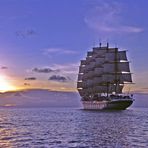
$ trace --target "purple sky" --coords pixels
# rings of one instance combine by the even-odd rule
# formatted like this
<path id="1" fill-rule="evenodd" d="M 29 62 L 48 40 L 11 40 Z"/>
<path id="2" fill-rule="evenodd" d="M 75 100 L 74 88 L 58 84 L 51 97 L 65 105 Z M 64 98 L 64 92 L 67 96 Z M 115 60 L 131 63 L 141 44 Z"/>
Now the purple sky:
<path id="1" fill-rule="evenodd" d="M 0 58 L 0 76 L 4 76 L 6 82 L 18 88 L 46 88 L 54 90 L 69 90 L 71 91 L 76 90 L 76 84 L 79 62 L 86 55 L 86 51 L 99 44 L 100 40 L 101 40 L 105 46 L 109 40 L 110 46 L 128 50 L 128 56 L 131 62 L 131 69 L 133 73 L 133 79 L 135 83 L 130 90 L 146 92 L 148 91 L 148 68 L 147 64 L 148 58 L 148 44 L 147 40 L 148 36 L 148 28 L 147 30 L 148 23 L 147 19 L 148 13 L 147 9 L 148 1 L 144 0 L 90 0 L 0 0 Z"/>

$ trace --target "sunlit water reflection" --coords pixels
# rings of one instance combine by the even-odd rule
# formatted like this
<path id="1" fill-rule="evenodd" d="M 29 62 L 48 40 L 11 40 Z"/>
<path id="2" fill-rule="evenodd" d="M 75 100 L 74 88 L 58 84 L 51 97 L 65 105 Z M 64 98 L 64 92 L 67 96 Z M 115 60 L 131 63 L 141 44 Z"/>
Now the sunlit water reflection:
<path id="1" fill-rule="evenodd" d="M 57 148 L 66 148 L 70 147 L 81 148 L 140 148 L 144 148 L 148 147 L 148 113 L 148 109 L 131 109 L 123 111 L 101 112 L 84 111 L 79 109 L 63 108 L 18 108 L 0 108 L 0 147 L 9 147 L 13 148 L 24 147 L 33 147 L 38 148 L 42 147 Z"/>

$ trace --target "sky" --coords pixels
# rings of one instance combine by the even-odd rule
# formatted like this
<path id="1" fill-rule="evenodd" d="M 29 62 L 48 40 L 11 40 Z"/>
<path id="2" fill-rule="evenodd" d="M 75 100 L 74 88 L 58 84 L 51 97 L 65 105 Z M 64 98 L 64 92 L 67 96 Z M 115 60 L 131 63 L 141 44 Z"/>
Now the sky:
<path id="1" fill-rule="evenodd" d="M 1 82 L 0 91 L 38 88 L 62 91 L 76 91 L 76 84 L 79 64 L 80 60 L 86 56 L 86 52 L 94 47 L 99 45 L 100 41 L 104 46 L 108 41 L 111 47 L 117 47 L 120 49 L 128 50 L 128 55 L 133 78 L 134 85 L 129 86 L 129 90 L 136 92 L 148 92 L 148 44 L 147 40 L 148 38 L 148 22 L 147 18 L 148 14 L 147 8 L 148 4 L 147 0 L 92 0 L 15 0 L 0 0 L 0 84 Z"/>

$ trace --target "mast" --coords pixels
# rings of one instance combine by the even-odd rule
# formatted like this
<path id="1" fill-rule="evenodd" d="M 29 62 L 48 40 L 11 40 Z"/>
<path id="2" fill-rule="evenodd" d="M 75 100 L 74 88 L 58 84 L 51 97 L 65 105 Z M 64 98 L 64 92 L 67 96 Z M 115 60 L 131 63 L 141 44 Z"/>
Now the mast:
<path id="1" fill-rule="evenodd" d="M 118 48 L 115 48 L 115 62 L 114 60 L 115 64 L 115 93 L 117 93 L 118 81 L 119 81 L 118 78 L 118 74 L 117 76 L 118 70 L 118 60 L 117 62 L 118 58 L 117 60 L 118 56 L 117 58 L 118 54 Z"/>
<path id="2" fill-rule="evenodd" d="M 108 98 L 109 90 L 109 84 L 111 83 L 107 82 L 107 96 Z"/>
<path id="3" fill-rule="evenodd" d="M 110 82 L 108 82 L 106 83 L 107 89 L 107 98 L 109 93 L 109 88 Z M 107 41 L 107 53 L 109 49 L 109 43 Z"/>

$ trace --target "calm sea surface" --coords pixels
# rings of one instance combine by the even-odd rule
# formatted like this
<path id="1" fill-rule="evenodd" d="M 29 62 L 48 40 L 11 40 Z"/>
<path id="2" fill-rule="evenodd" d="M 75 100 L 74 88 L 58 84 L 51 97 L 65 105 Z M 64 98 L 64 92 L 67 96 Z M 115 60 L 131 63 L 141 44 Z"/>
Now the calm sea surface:
<path id="1" fill-rule="evenodd" d="M 102 112 L 84 111 L 79 109 L 69 108 L 7 108 L 0 108 L 0 148 L 25 148 L 63 148 L 148 148 L 148 109 L 131 108 L 127 110 L 123 111 Z"/>

